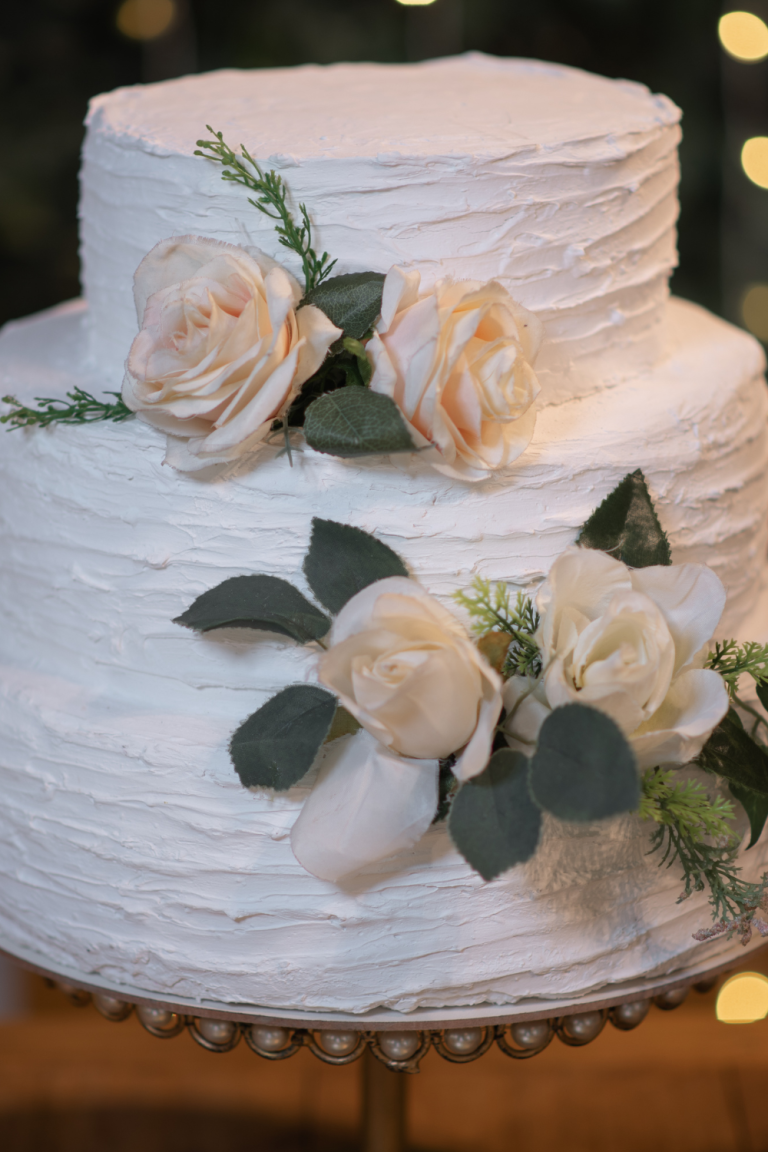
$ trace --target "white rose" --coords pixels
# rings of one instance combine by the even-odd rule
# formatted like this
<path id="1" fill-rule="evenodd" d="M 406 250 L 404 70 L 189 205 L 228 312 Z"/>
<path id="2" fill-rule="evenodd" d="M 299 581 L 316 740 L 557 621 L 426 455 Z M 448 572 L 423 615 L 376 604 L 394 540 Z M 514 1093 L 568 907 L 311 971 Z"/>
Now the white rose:
<path id="1" fill-rule="evenodd" d="M 374 367 L 371 390 L 390 396 L 400 408 L 417 446 L 432 444 L 437 451 L 426 458 L 441 472 L 460 479 L 477 480 L 512 463 L 530 445 L 536 418 L 534 402 L 540 388 L 532 366 L 544 332 L 538 319 L 515 301 L 499 283 L 439 282 L 431 293 L 419 298 L 420 273 L 393 267 L 387 275 L 383 291 L 381 318 L 367 347 Z"/>
<path id="2" fill-rule="evenodd" d="M 167 461 L 182 470 L 193 470 L 234 459 L 254 450 L 300 386 L 321 365 L 331 344 L 342 334 L 314 305 L 297 308 L 302 294 L 297 282 L 286 270 L 263 255 L 252 256 L 240 248 L 208 239 L 189 236 L 161 241 L 144 259 L 135 273 L 134 294 L 141 329 L 129 352 L 122 395 L 127 406 L 169 435 Z"/>
<path id="3" fill-rule="evenodd" d="M 599 551 L 574 546 L 557 559 L 535 600 L 542 619 L 536 637 L 541 650 L 544 670 L 542 680 L 532 693 L 529 681 L 515 676 L 504 687 L 507 738 L 512 745 L 532 751 L 541 725 L 551 709 L 574 701 L 594 706 L 612 718 L 629 739 L 641 769 L 665 763 L 686 763 L 695 757 L 728 709 L 728 693 L 719 673 L 703 668 L 710 642 L 723 610 L 726 592 L 717 576 L 704 565 L 689 564 L 633 569 Z"/>
<path id="4" fill-rule="evenodd" d="M 443 758 L 464 748 L 453 771 L 462 780 L 482 772 L 489 758 L 495 728 L 501 709 L 501 680 L 479 652 L 457 620 L 414 581 L 403 577 L 392 577 L 374 583 L 354 596 L 338 614 L 329 637 L 330 649 L 319 658 L 319 680 L 337 694 L 344 707 L 385 747 L 403 756 L 426 760 Z"/>

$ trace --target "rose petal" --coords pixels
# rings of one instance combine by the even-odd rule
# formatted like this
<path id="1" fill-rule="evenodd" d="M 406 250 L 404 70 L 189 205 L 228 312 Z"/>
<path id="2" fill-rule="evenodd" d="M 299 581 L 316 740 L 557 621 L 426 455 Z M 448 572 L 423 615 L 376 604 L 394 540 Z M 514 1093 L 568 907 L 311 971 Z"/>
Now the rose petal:
<path id="1" fill-rule="evenodd" d="M 651 566 L 631 571 L 632 587 L 649 596 L 657 605 L 664 615 L 675 643 L 676 650 L 675 673 L 687 666 L 710 642 L 722 615 L 726 598 L 725 590 L 718 576 L 708 567 L 696 563 L 667 566 Z"/>
<path id="2" fill-rule="evenodd" d="M 387 332 L 397 312 L 408 308 L 417 301 L 420 282 L 420 273 L 416 270 L 407 270 L 398 266 L 393 266 L 385 277 L 382 294 L 382 306 L 380 318 L 376 325 L 376 330 L 381 333 Z"/>
<path id="3" fill-rule="evenodd" d="M 536 606 L 542 618 L 540 634 L 537 638 L 547 661 L 554 655 L 558 642 L 557 632 L 561 607 L 565 605 L 581 613 L 589 620 L 595 619 L 607 611 L 611 599 L 618 592 L 631 590 L 632 584 L 629 572 L 625 565 L 600 551 L 575 546 L 568 549 L 554 562 L 547 578 L 536 596 Z"/>
<path id="4" fill-rule="evenodd" d="M 430 826 L 437 808 L 439 764 L 436 760 L 422 761 L 399 758 L 385 749 L 365 731 L 333 743 L 329 748 L 312 791 L 292 829 L 291 842 L 294 854 L 305 869 L 320 879 L 336 881 L 364 866 L 411 848 Z"/>
<path id="5" fill-rule="evenodd" d="M 663 704 L 654 715 L 632 734 L 631 742 L 641 769 L 653 767 L 667 763 L 687 763 L 698 755 L 709 736 L 728 710 L 729 696 L 721 676 L 715 670 L 691 669 L 682 673 L 672 685 Z"/>
<path id="6" fill-rule="evenodd" d="M 299 387 L 319 369 L 326 357 L 331 345 L 343 335 L 342 330 L 336 327 L 320 308 L 312 305 L 303 305 L 296 313 L 298 332 L 301 343 L 298 364 L 294 382 L 294 387 Z"/>

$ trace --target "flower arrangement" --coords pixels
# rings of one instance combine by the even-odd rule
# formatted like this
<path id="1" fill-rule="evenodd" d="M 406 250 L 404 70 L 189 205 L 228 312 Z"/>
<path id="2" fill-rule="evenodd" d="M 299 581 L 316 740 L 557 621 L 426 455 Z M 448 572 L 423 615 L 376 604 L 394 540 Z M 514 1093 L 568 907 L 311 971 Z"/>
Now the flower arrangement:
<path id="1" fill-rule="evenodd" d="M 474 639 L 457 618 L 416 582 L 394 551 L 361 529 L 315 518 L 303 571 L 318 606 L 287 581 L 264 575 L 234 577 L 199 597 L 177 621 L 200 632 L 241 625 L 318 646 L 317 684 L 288 685 L 245 721 L 230 741 L 231 760 L 244 786 L 287 790 L 321 760 L 317 778 L 292 830 L 292 848 L 301 865 L 318 877 L 333 881 L 414 845 L 435 820 L 446 820 L 455 847 L 486 881 L 533 857 L 540 842 L 543 812 L 566 822 L 594 822 L 633 811 L 654 825 L 650 851 L 661 850 L 661 864 L 683 868 L 683 897 L 708 887 L 715 925 L 697 934 L 698 939 L 736 930 L 746 942 L 754 927 L 768 935 L 768 925 L 757 917 L 768 878 L 752 885 L 741 879 L 736 859 L 741 840 L 732 829 L 737 803 L 747 811 L 754 845 L 768 817 L 768 752 L 758 736 L 768 718 L 737 694 L 741 675 L 753 676 L 760 701 L 768 705 L 768 646 L 712 643 L 726 597 L 717 575 L 701 564 L 674 565 L 643 476 L 640 470 L 626 477 L 585 523 L 577 543 L 558 558 L 534 597 L 481 581 L 455 597 L 471 618 Z M 686 764 L 711 775 L 714 787 L 675 774 Z M 731 800 L 717 793 L 716 781 L 727 782 Z"/>
<path id="2" fill-rule="evenodd" d="M 141 260 L 133 281 L 139 332 L 128 354 L 122 393 L 113 403 L 73 394 L 70 405 L 39 397 L 37 409 L 21 405 L 11 396 L 2 398 L 11 408 L 0 420 L 14 427 L 98 419 L 123 420 L 133 413 L 167 434 L 166 462 L 182 471 L 193 471 L 253 455 L 263 445 L 282 437 L 290 458 L 292 433 L 302 430 L 306 443 L 317 451 L 343 457 L 419 451 L 428 463 L 454 478 L 477 481 L 513 463 L 530 443 L 535 425 L 538 385 L 533 366 L 542 338 L 542 324 L 497 283 L 443 282 L 420 294 L 420 273 L 401 268 L 331 275 L 336 262 L 313 248 L 311 219 L 305 204 L 299 205 L 299 222 L 292 215 L 284 182 L 273 170 L 265 173 L 243 145 L 239 156 L 208 126 L 213 139 L 200 140 L 195 154 L 222 165 L 222 179 L 249 189 L 249 203 L 273 221 L 281 245 L 300 257 L 304 284 L 264 253 L 196 236 L 172 237 L 161 242 Z"/>

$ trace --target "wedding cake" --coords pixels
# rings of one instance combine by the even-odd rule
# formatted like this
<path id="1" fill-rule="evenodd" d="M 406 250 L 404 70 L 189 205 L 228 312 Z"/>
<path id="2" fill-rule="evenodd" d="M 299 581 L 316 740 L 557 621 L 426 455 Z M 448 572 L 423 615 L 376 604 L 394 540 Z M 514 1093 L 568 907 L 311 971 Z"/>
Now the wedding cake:
<path id="1" fill-rule="evenodd" d="M 557 638 L 546 640 L 546 606 L 562 595 L 563 573 L 587 553 L 629 595 L 670 621 L 678 610 L 631 559 L 574 546 L 591 517 L 627 478 L 640 474 L 676 566 L 707 584 L 706 635 L 685 639 L 698 624 L 678 625 L 664 690 L 629 724 L 585 678 L 582 697 L 614 717 L 638 761 L 633 774 L 694 759 L 728 708 L 726 691 L 692 651 L 711 638 L 762 638 L 759 602 L 768 543 L 768 407 L 762 350 L 751 337 L 667 291 L 676 253 L 679 110 L 641 86 L 542 63 L 471 55 L 410 66 L 356 65 L 216 73 L 115 91 L 92 100 L 83 155 L 81 221 L 84 299 L 7 326 L 0 338 L 1 389 L 30 410 L 36 398 L 119 392 L 138 418 L 3 431 L 0 440 L 3 629 L 0 633 L 0 948 L 55 971 L 77 973 L 106 987 L 212 1004 L 364 1014 L 370 1010 L 586 1002 L 728 961 L 742 946 L 725 930 L 703 944 L 692 936 L 711 922 L 705 890 L 680 901 L 682 869 L 650 852 L 649 824 L 614 806 L 600 819 L 558 818 L 556 803 L 536 810 L 536 848 L 486 879 L 459 849 L 459 824 L 433 819 L 438 789 L 453 765 L 460 800 L 496 748 L 511 779 L 537 740 L 523 721 L 567 701 L 530 688 L 530 666 L 507 679 L 469 651 L 469 616 L 454 598 L 478 578 L 524 591 L 542 618 L 540 677 L 562 660 Z M 381 719 L 340 659 L 363 625 L 327 598 L 305 554 L 326 522 L 363 530 L 403 562 L 380 574 L 410 613 L 424 611 L 463 678 L 452 696 L 436 688 L 437 729 L 458 728 L 453 743 L 398 743 L 399 720 Z M 233 341 L 232 363 L 245 364 L 226 283 L 204 317 L 225 327 L 227 340 L 203 350 L 204 388 L 189 365 L 156 367 L 203 329 L 190 304 L 159 353 L 151 304 L 219 261 L 250 285 L 275 355 L 278 311 L 287 342 L 260 395 L 286 370 L 282 399 L 227 439 L 230 388 L 206 427 L 214 359 Z M 291 786 L 262 787 L 238 765 L 235 733 L 285 688 L 335 691 L 357 731 L 325 744 Z M 217 586 L 254 574 L 290 582 L 306 600 L 338 613 L 331 632 L 297 644 L 294 625 L 243 628 L 237 611 L 203 626 L 187 615 Z M 237 180 L 222 180 L 222 154 L 198 146 L 208 126 L 281 180 L 296 221 L 305 203 L 315 244 L 338 261 L 301 303 L 302 260 Z M 369 812 L 349 849 L 321 822 L 343 802 L 319 788 L 360 743 L 367 780 L 408 779 L 415 807 L 387 839 Z M 414 450 L 334 454 L 311 437 L 308 414 L 341 392 L 398 407 Z M 428 342 L 420 317 L 429 304 L 451 343 L 472 307 L 493 336 L 474 323 L 451 410 L 449 368 L 440 406 L 409 405 L 410 371 Z M 306 444 L 290 431 L 284 403 L 339 350 L 371 386 L 328 391 L 307 410 Z M 344 284 L 378 284 L 377 322 L 351 338 L 319 290 L 332 277 L 368 273 Z M 671 710 L 679 669 L 703 678 L 696 719 L 655 721 Z M 768 864 L 764 839 L 737 857 L 745 879 L 756 883 Z M 482 400 L 472 436 L 456 415 L 470 382 Z M 499 418 L 495 356 L 505 357 L 514 398 Z M 722 778 L 685 767 L 690 778 L 707 779 L 727 798 Z M 736 804 L 733 824 L 741 839 L 748 817 Z M 474 719 L 462 729 L 467 692 Z M 404 583 L 418 581 L 413 607 Z"/>

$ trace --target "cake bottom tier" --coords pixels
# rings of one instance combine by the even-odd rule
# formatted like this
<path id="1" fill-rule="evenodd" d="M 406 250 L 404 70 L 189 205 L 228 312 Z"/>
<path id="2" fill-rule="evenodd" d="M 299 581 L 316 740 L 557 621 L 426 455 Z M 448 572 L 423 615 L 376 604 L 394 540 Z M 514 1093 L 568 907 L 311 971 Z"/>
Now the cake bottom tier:
<path id="1" fill-rule="evenodd" d="M 649 854 L 649 829 L 632 816 L 579 828 L 549 821 L 535 859 L 486 884 L 456 854 L 444 826 L 434 826 L 416 848 L 335 885 L 316 880 L 299 866 L 290 850 L 289 834 L 312 780 L 278 796 L 243 790 L 227 758 L 233 728 L 284 683 L 312 678 L 311 656 L 274 640 L 195 637 L 171 622 L 195 595 L 228 576 L 259 569 L 296 581 L 312 515 L 325 515 L 377 532 L 407 559 L 422 584 L 445 599 L 475 574 L 521 581 L 540 577 L 593 509 L 627 471 L 643 466 L 677 559 L 710 560 L 729 591 L 728 626 L 758 639 L 768 613 L 754 607 L 766 554 L 766 400 L 754 342 L 689 305 L 672 307 L 669 356 L 649 378 L 541 413 L 532 447 L 510 479 L 474 487 L 450 483 L 417 460 L 347 464 L 306 452 L 292 468 L 273 454 L 255 468 L 190 479 L 161 466 L 162 438 L 138 423 L 13 434 L 0 441 L 0 589 L 5 607 L 0 656 L 0 947 L 117 985 L 199 1002 L 338 1012 L 573 1001 L 713 964 L 740 953 L 737 941 L 696 944 L 691 934 L 710 922 L 705 893 L 679 903 L 681 876 Z M 82 358 L 82 309 L 75 307 L 14 328 L 0 340 L 2 391 L 54 396 L 77 382 L 95 387 Z M 768 866 L 768 842 L 743 855 L 744 874 L 755 880 Z"/>

